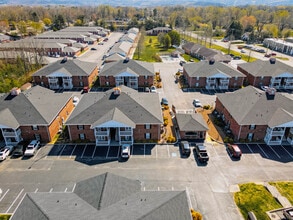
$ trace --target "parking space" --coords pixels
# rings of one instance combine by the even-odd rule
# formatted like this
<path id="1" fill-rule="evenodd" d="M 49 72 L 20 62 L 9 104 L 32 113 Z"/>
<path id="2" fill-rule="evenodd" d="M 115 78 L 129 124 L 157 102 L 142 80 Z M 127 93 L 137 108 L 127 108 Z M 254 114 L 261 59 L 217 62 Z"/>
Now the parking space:
<path id="1" fill-rule="evenodd" d="M 293 161 L 293 146 L 289 145 L 276 145 L 256 144 L 238 144 L 243 154 L 257 154 L 264 158 L 271 160 L 283 162 L 289 162 Z"/>

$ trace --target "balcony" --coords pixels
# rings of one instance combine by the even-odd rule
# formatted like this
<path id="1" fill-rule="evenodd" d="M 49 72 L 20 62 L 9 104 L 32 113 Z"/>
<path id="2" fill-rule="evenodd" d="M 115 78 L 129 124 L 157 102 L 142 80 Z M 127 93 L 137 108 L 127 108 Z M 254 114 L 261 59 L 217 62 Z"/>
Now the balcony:
<path id="1" fill-rule="evenodd" d="M 99 146 L 109 145 L 110 143 L 110 141 L 96 140 L 96 145 Z"/>
<path id="2" fill-rule="evenodd" d="M 95 131 L 95 136 L 108 136 L 109 135 L 109 131 Z"/>
<path id="3" fill-rule="evenodd" d="M 16 137 L 17 136 L 16 132 L 2 132 L 3 136 L 6 137 Z"/>
<path id="4" fill-rule="evenodd" d="M 278 83 L 282 82 L 281 81 L 281 79 L 272 78 L 271 80 L 271 84 Z"/>
<path id="5" fill-rule="evenodd" d="M 283 136 L 285 132 L 285 129 L 283 128 L 279 129 L 273 128 L 275 129 L 267 128 L 267 133 L 268 133 L 272 136 Z"/>
<path id="6" fill-rule="evenodd" d="M 229 82 L 229 79 L 221 79 L 220 82 L 220 84 L 227 84 L 228 86 Z"/>
<path id="7" fill-rule="evenodd" d="M 122 141 L 121 139 L 120 143 L 123 144 L 131 144 L 132 146 L 133 142 L 132 140 L 126 140 Z"/>
<path id="8" fill-rule="evenodd" d="M 216 83 L 216 79 L 211 79 L 207 78 L 206 83 L 208 84 L 212 83 L 215 84 Z"/>
<path id="9" fill-rule="evenodd" d="M 120 131 L 120 135 L 123 136 L 132 136 L 132 130 L 130 131 Z"/>

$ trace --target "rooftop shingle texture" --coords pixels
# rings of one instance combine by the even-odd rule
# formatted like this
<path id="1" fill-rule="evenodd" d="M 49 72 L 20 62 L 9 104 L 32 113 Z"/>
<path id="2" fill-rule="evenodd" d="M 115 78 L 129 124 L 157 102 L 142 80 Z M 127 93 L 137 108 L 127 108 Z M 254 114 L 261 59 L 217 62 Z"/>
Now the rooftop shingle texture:
<path id="1" fill-rule="evenodd" d="M 176 118 L 179 128 L 180 131 L 204 131 L 208 130 L 208 127 L 201 114 L 176 114 Z"/>
<path id="2" fill-rule="evenodd" d="M 72 76 L 88 76 L 97 68 L 97 64 L 96 63 L 80 61 L 81 60 L 68 60 L 65 62 L 63 62 L 59 60 L 59 61 L 50 64 L 42 68 L 33 74 L 33 76 L 47 76 L 53 73 L 59 71 L 59 72 L 63 70 L 60 69 L 66 70 L 66 75 L 68 75 L 68 73 Z"/>
<path id="3" fill-rule="evenodd" d="M 227 76 L 228 77 L 244 77 L 246 76 L 239 71 L 234 69 L 230 66 L 227 64 L 220 62 L 209 63 L 211 62 L 209 61 L 200 61 L 202 62 L 192 63 L 185 63 L 184 68 L 189 77 L 211 77 L 219 73 Z"/>
<path id="4" fill-rule="evenodd" d="M 249 86 L 231 93 L 222 94 L 218 94 L 217 97 L 229 112 L 234 119 L 241 125 L 249 125 L 253 124 L 258 125 L 268 125 L 269 123 L 272 125 L 277 125 L 281 123 L 293 121 L 293 118 L 290 119 L 290 114 L 293 114 L 293 101 L 289 98 L 277 92 L 274 97 L 268 96 L 266 92 L 256 88 L 252 86 Z M 285 113 L 286 116 L 284 121 L 284 114 L 278 114 L 279 109 L 284 109 L 282 110 L 289 113 L 289 115 Z"/>
<path id="5" fill-rule="evenodd" d="M 119 74 L 122 72 L 129 70 L 132 70 L 134 74 L 135 73 L 140 76 L 154 76 L 154 65 L 150 63 L 147 62 L 137 61 L 130 59 L 128 61 L 122 60 L 110 63 L 106 63 L 105 65 L 99 74 L 101 76 L 114 76 Z"/>
<path id="6" fill-rule="evenodd" d="M 265 61 L 263 60 L 259 60 L 249 63 L 242 63 L 237 65 L 250 74 L 254 76 L 270 76 L 275 77 L 280 75 L 284 73 L 287 73 L 292 75 L 293 78 L 293 67 L 286 64 L 282 62 L 276 61 L 275 63 L 271 63 L 270 60 Z"/>
<path id="7" fill-rule="evenodd" d="M 72 94 L 68 93 L 56 93 L 53 91 L 43 87 L 39 86 L 35 86 L 30 89 L 25 91 L 21 93 L 17 96 L 12 96 L 9 94 L 0 97 L 0 124 L 7 124 L 8 127 L 15 128 L 16 125 L 49 125 L 52 121 L 61 110 L 71 98 Z"/>
<path id="8" fill-rule="evenodd" d="M 140 93 L 135 90 L 125 86 L 121 86 L 121 95 L 114 95 L 113 89 L 109 90 L 104 93 L 96 92 L 88 93 L 84 95 L 66 123 L 68 125 L 91 125 L 95 124 L 98 120 L 102 118 L 115 108 L 119 109 L 119 111 L 125 115 L 124 117 L 136 124 L 143 124 L 147 123 L 154 124 L 161 124 L 162 122 L 161 105 L 160 107 L 159 97 L 157 93 Z"/>
<path id="9" fill-rule="evenodd" d="M 109 173 L 105 173 L 98 176 L 93 177 L 79 182 L 76 185 L 74 192 L 76 194 L 96 209 L 99 210 L 118 202 L 128 196 L 141 190 L 141 186 L 139 181 L 133 180 L 123 177 L 119 176 Z"/>
<path id="10" fill-rule="evenodd" d="M 46 220 L 53 219 L 51 220 L 72 219 L 87 219 L 92 220 L 96 219 L 98 211 L 88 203 L 82 199 L 77 195 L 73 193 L 41 193 L 28 193 L 14 214 L 11 219 L 18 220 L 30 220 L 34 219 L 41 220 Z"/>

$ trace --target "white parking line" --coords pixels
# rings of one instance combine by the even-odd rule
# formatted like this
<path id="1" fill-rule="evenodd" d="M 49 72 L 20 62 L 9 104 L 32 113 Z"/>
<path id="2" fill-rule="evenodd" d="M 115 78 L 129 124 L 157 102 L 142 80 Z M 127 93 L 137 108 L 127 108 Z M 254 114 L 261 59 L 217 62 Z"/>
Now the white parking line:
<path id="1" fill-rule="evenodd" d="M 251 148 L 250 148 L 248 144 L 246 144 L 246 145 L 252 154 L 253 153 L 254 153 Z"/>
<path id="2" fill-rule="evenodd" d="M 144 147 L 144 159 L 146 157 L 145 153 L 146 154 L 145 144 L 143 145 Z"/>
<path id="3" fill-rule="evenodd" d="M 160 191 L 160 187 L 158 187 L 158 191 Z"/>
<path id="4" fill-rule="evenodd" d="M 3 195 L 0 200 L 0 203 L 6 195 L 10 190 L 9 188 Z"/>
<path id="5" fill-rule="evenodd" d="M 281 145 L 282 148 L 289 154 L 292 159 L 293 157 L 293 156 L 289 151 L 288 152 L 286 148 Z"/>
<path id="6" fill-rule="evenodd" d="M 72 158 L 73 152 L 74 152 L 77 145 L 75 145 L 72 152 L 71 153 L 70 158 Z"/>
<path id="7" fill-rule="evenodd" d="M 10 210 L 15 203 L 18 199 L 24 190 L 24 187 L 19 193 L 12 203 L 11 204 L 7 210 L 6 213 L 9 213 Z"/>
<path id="8" fill-rule="evenodd" d="M 277 155 L 279 159 L 281 158 L 277 152 L 269 145 L 266 145 L 270 147 L 273 152 Z"/>
<path id="9" fill-rule="evenodd" d="M 38 188 L 35 188 L 37 189 L 33 192 L 36 193 L 38 192 Z"/>
<path id="10" fill-rule="evenodd" d="M 64 192 L 67 192 L 67 188 L 65 188 Z"/>
<path id="11" fill-rule="evenodd" d="M 34 157 L 38 157 L 37 156 L 41 148 L 39 147 L 37 150 L 36 155 L 35 153 Z"/>
<path id="12" fill-rule="evenodd" d="M 156 154 L 156 160 L 158 158 L 158 154 L 157 151 L 158 146 L 156 145 L 155 144 Z"/>
<path id="13" fill-rule="evenodd" d="M 109 153 L 110 149 L 110 146 L 108 146 L 107 155 L 106 153 L 106 158 L 108 158 Z"/>
<path id="14" fill-rule="evenodd" d="M 86 145 L 81 156 L 82 159 L 83 157 L 83 156 L 87 147 L 87 143 Z"/>
<path id="15" fill-rule="evenodd" d="M 53 188 L 51 188 L 49 192 L 51 193 L 53 190 Z"/>
<path id="16" fill-rule="evenodd" d="M 76 182 L 73 187 L 72 192 L 74 192 L 76 186 Z"/>
<path id="17" fill-rule="evenodd" d="M 171 157 L 169 147 L 168 143 L 167 146 L 167 150 L 169 159 Z"/>
<path id="18" fill-rule="evenodd" d="M 66 146 L 67 145 L 63 145 L 63 147 L 58 156 L 58 160 L 59 159 L 63 152 Z"/>
<path id="19" fill-rule="evenodd" d="M 259 147 L 266 157 L 266 158 L 270 158 L 268 156 L 262 148 L 257 144 L 258 148 Z"/>
<path id="20" fill-rule="evenodd" d="M 25 197 L 26 194 L 24 194 L 22 198 L 15 209 L 16 211 L 20 205 Z"/>
<path id="21" fill-rule="evenodd" d="M 94 158 L 94 155 L 96 151 L 97 146 L 96 145 L 92 155 L 92 158 Z"/>

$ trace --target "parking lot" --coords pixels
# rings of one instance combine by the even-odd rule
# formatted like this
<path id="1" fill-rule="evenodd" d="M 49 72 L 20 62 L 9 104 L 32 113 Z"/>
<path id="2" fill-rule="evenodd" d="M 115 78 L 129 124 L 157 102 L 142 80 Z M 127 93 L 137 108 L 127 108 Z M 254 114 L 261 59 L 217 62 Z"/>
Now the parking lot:
<path id="1" fill-rule="evenodd" d="M 93 144 L 59 144 L 42 146 L 37 152 L 35 156 L 28 158 L 8 159 L 0 164 L 1 173 L 0 174 L 0 212 L 5 213 L 10 213 L 14 211 L 26 192 L 72 192 L 77 181 L 88 176 L 96 175 L 101 172 L 109 171 L 142 180 L 142 190 L 186 190 L 189 198 L 191 207 L 198 207 L 204 213 L 209 211 L 207 207 L 202 207 L 197 201 L 202 195 L 197 185 L 197 183 L 202 185 L 201 181 L 207 181 L 207 186 L 211 186 L 213 190 L 215 189 L 229 193 L 226 187 L 234 183 L 252 178 L 258 178 L 263 175 L 279 175 L 283 167 L 278 165 L 283 164 L 288 168 L 293 160 L 293 146 L 270 146 L 263 144 L 238 144 L 243 153 L 241 160 L 235 160 L 229 156 L 224 145 L 213 142 L 206 143 L 210 159 L 208 164 L 200 164 L 192 153 L 189 158 L 182 158 L 177 144 L 155 145 L 157 144 L 134 144 L 131 150 L 131 157 L 125 161 L 120 160 L 120 148 L 117 146 L 96 146 Z M 266 167 L 275 170 L 272 174 L 262 173 Z M 283 173 L 288 179 L 292 178 L 292 174 L 285 173 L 291 171 L 287 171 Z M 220 172 L 221 168 L 225 174 L 214 175 L 214 172 Z M 259 171 L 251 170 L 251 166 L 259 167 Z M 241 174 L 241 178 L 234 173 L 235 168 Z M 233 169 L 226 169 L 232 165 Z M 190 143 L 192 148 L 195 143 Z M 211 213 L 205 215 L 208 216 L 213 214 Z"/>

